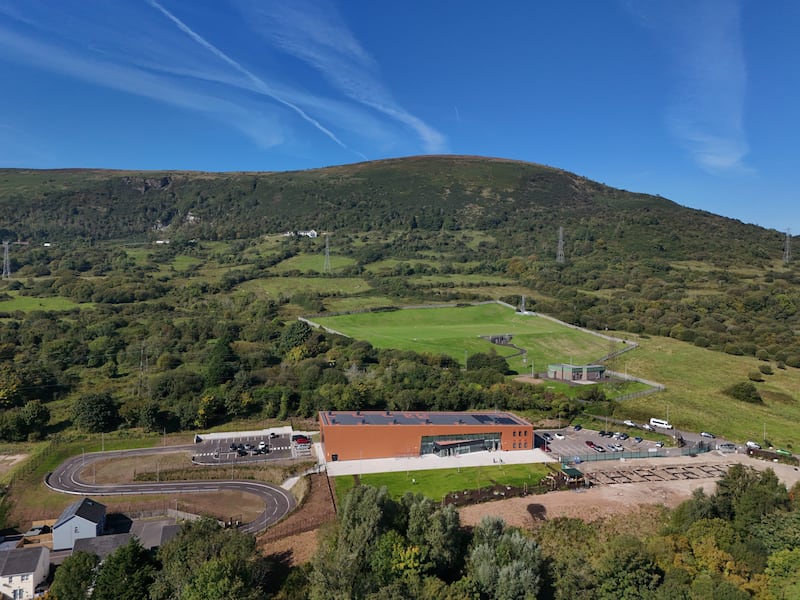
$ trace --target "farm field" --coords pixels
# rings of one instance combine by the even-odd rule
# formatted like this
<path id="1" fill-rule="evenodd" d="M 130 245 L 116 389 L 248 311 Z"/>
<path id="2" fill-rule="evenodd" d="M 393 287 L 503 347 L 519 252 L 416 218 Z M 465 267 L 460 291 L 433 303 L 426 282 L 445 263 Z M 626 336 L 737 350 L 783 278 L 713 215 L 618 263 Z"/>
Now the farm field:
<path id="1" fill-rule="evenodd" d="M 583 363 L 598 359 L 612 351 L 611 343 L 601 338 L 536 316 L 521 315 L 510 308 L 491 303 L 475 306 L 413 309 L 316 318 L 315 322 L 343 333 L 354 338 L 366 340 L 379 348 L 393 348 L 431 353 L 444 353 L 463 363 L 466 353 L 488 352 L 494 349 L 500 356 L 509 356 L 518 352 L 513 348 L 494 345 L 479 336 L 497 334 L 513 334 L 512 342 L 528 351 L 527 361 L 524 365 L 521 358 L 512 359 L 509 365 L 521 372 L 529 372 L 532 360 L 537 371 L 546 369 L 548 363 L 567 362 Z M 623 344 L 614 344 L 613 349 L 621 348 Z"/>
<path id="2" fill-rule="evenodd" d="M 542 463 L 519 465 L 497 465 L 478 467 L 366 474 L 360 476 L 361 483 L 379 488 L 385 486 L 391 497 L 399 498 L 408 491 L 423 495 L 436 501 L 441 501 L 448 493 L 466 490 L 473 490 L 499 484 L 520 487 L 525 485 L 534 486 L 547 474 L 548 470 Z M 356 483 L 353 475 L 335 477 L 337 502 L 340 506 L 347 493 Z"/>

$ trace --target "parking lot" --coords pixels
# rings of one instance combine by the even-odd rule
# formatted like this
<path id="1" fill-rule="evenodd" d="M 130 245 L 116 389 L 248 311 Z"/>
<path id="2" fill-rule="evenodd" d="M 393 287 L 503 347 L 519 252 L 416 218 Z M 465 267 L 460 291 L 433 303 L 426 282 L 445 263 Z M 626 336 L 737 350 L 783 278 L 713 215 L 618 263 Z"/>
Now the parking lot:
<path id="1" fill-rule="evenodd" d="M 649 432 L 640 429 L 623 426 L 607 433 L 603 438 L 598 431 L 583 428 L 576 432 L 574 428 L 553 429 L 536 431 L 535 442 L 537 447 L 541 447 L 553 457 L 566 462 L 578 457 L 582 460 L 596 460 L 600 458 L 609 459 L 613 456 L 620 457 L 636 454 L 643 456 L 663 456 L 671 454 L 667 444 L 664 448 L 659 447 L 659 442 L 653 439 L 644 439 L 637 441 L 635 437 L 649 435 L 654 438 L 658 437 Z M 614 433 L 626 434 L 627 439 L 620 439 L 613 437 Z"/>
<path id="2" fill-rule="evenodd" d="M 197 442 L 193 462 L 206 465 L 235 463 L 242 464 L 276 460 L 308 457 L 312 456 L 310 440 L 301 434 L 281 432 L 262 432 L 240 435 L 233 433 L 228 437 L 216 437 Z M 297 443 L 305 440 L 309 443 Z"/>

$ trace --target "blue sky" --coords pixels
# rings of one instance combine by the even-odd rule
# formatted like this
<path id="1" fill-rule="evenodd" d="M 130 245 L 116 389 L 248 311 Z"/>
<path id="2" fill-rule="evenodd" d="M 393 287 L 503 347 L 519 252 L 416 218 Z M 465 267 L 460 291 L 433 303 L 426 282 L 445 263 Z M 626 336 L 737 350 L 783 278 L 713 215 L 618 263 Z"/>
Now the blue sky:
<path id="1" fill-rule="evenodd" d="M 623 189 L 662 195 L 681 204 L 800 235 L 797 185 L 800 130 L 800 1 L 622 0 L 556 2 L 451 0 L 366 1 L 248 0 L 0 0 L 0 166 L 43 168 L 80 167 L 233 171 L 302 169 L 390 157 L 436 153 L 496 156 L 553 165 Z"/>

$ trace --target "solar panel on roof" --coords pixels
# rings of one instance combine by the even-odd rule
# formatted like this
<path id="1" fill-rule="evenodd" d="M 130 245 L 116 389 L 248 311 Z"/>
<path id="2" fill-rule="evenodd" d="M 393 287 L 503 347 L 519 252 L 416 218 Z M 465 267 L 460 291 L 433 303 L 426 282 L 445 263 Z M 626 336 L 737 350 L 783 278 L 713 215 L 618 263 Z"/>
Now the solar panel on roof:
<path id="1" fill-rule="evenodd" d="M 496 420 L 492 417 L 487 415 L 476 414 L 471 416 L 482 424 L 494 422 Z"/>
<path id="2" fill-rule="evenodd" d="M 494 422 L 498 424 L 509 425 L 513 425 L 517 424 L 517 421 L 509 417 L 495 417 Z"/>

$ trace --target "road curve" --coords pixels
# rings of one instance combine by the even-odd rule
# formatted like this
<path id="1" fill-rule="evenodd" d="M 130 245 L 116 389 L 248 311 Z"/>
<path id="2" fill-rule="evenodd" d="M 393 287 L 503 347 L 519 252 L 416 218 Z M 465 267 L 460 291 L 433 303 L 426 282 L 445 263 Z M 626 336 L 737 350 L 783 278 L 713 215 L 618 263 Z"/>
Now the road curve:
<path id="1" fill-rule="evenodd" d="M 80 472 L 95 461 L 118 457 L 126 457 L 170 453 L 181 451 L 192 452 L 193 446 L 185 445 L 143 449 L 90 453 L 68 459 L 54 471 L 45 477 L 45 483 L 49 488 L 62 493 L 78 495 L 125 495 L 195 493 L 229 490 L 251 493 L 261 498 L 264 502 L 265 510 L 254 520 L 241 526 L 240 530 L 247 533 L 256 534 L 282 519 L 294 509 L 296 504 L 292 495 L 281 487 L 261 482 L 238 480 L 177 481 L 158 483 L 116 484 L 93 484 L 80 479 Z"/>

